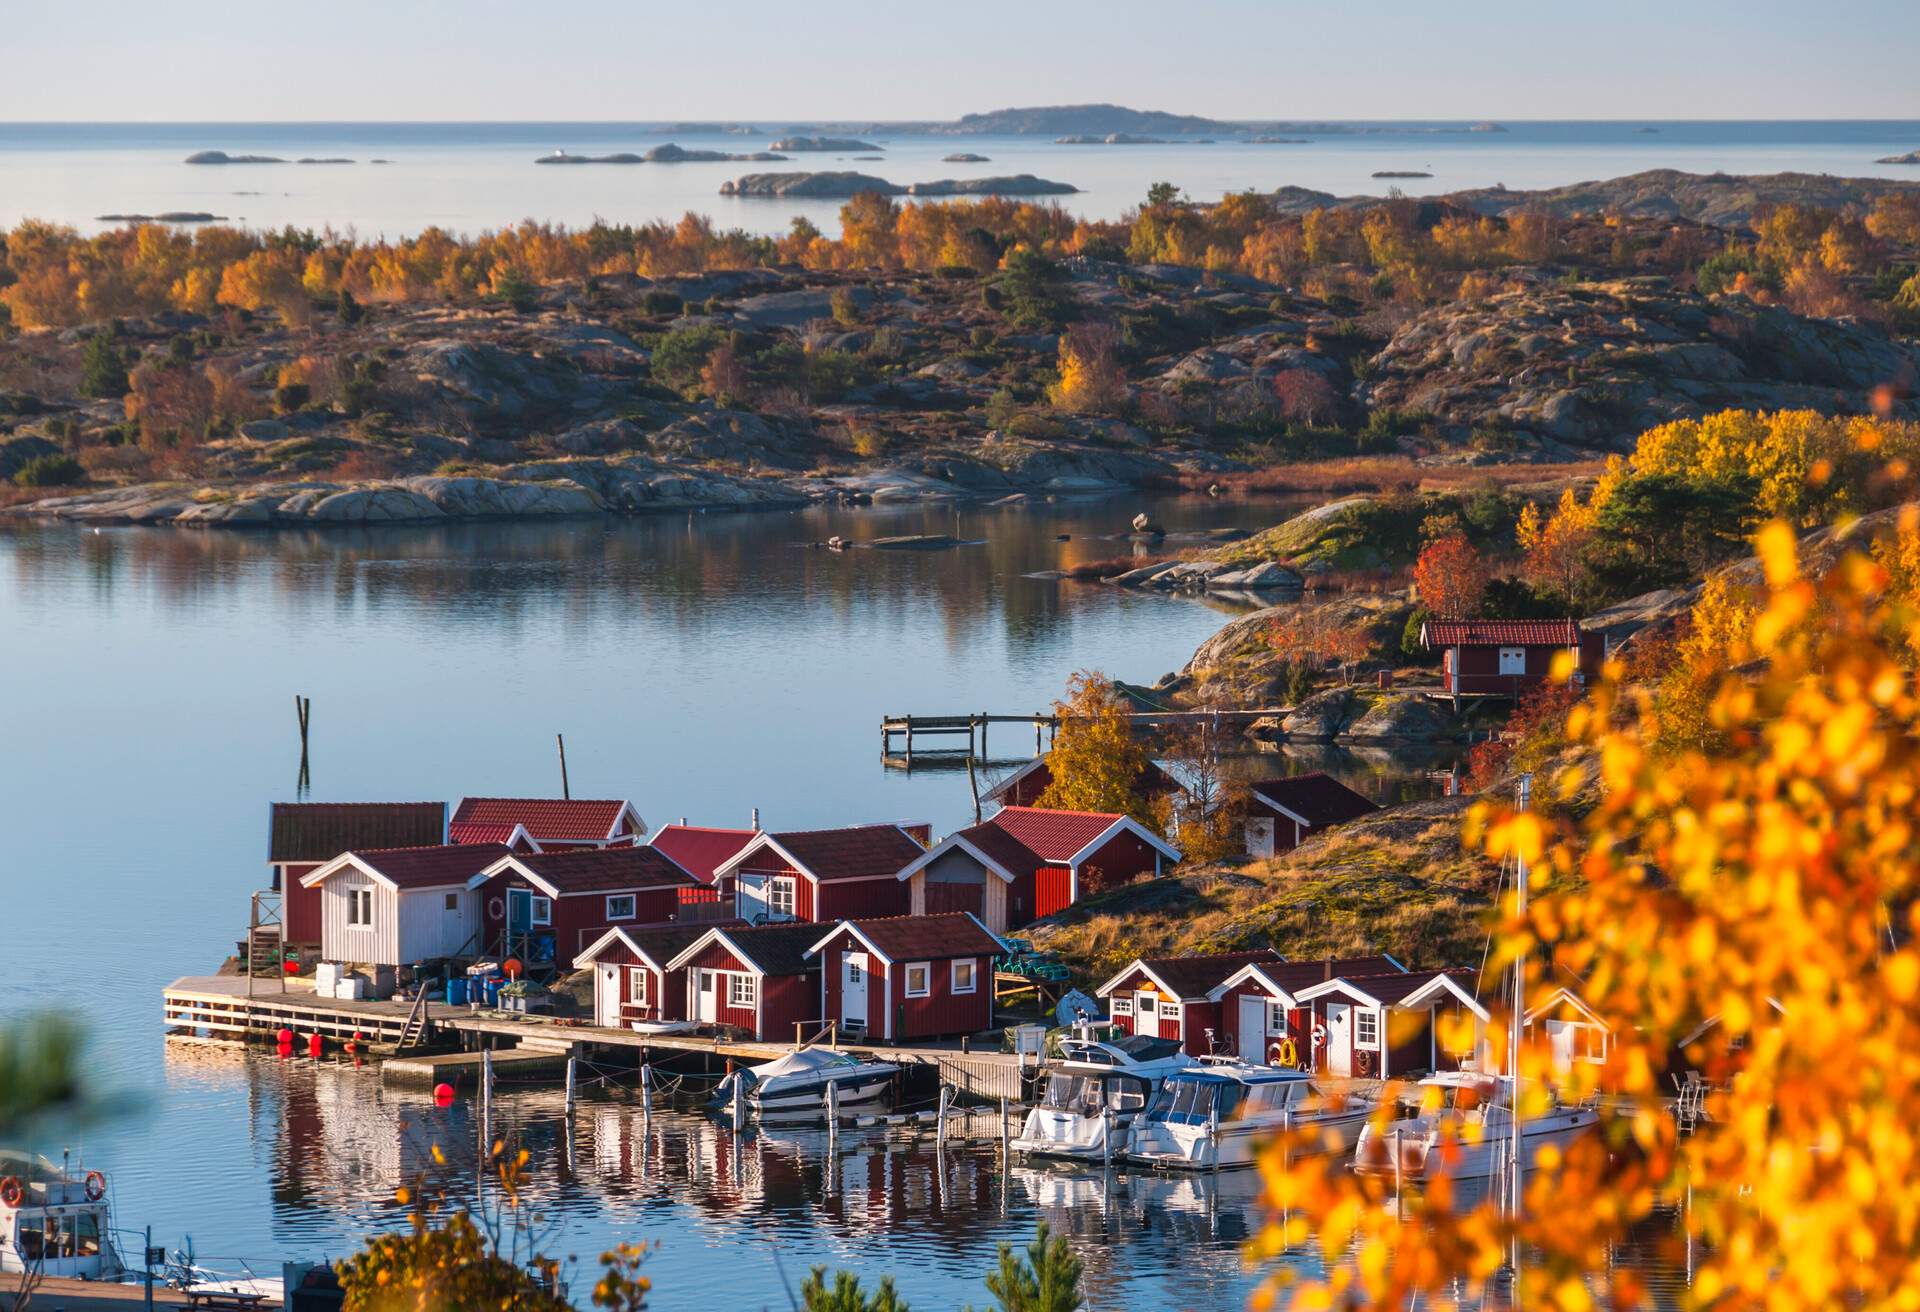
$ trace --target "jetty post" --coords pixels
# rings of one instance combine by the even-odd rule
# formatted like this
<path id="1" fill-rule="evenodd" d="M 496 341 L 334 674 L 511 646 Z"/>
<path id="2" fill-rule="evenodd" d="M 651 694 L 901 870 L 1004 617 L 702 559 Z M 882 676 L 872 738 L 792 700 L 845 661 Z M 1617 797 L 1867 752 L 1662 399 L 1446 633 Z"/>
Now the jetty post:
<path id="1" fill-rule="evenodd" d="M 1000 1099 L 1000 1140 L 1001 1158 L 1003 1170 L 1010 1166 L 1010 1136 L 1008 1099 L 1003 1095 Z"/>
<path id="2" fill-rule="evenodd" d="M 652 1107 L 652 1080 L 650 1063 L 643 1061 L 640 1070 L 640 1084 L 643 1118 L 643 1122 L 650 1122 Z"/>
<path id="3" fill-rule="evenodd" d="M 940 1086 L 936 1125 L 936 1156 L 943 1156 L 946 1142 L 946 1128 L 949 1099 L 949 1086 L 944 1083 Z"/>
<path id="4" fill-rule="evenodd" d="M 562 778 L 563 799 L 570 799 L 570 795 L 564 739 L 563 733 L 556 733 L 560 770 Z"/>
<path id="5" fill-rule="evenodd" d="M 569 1052 L 566 1062 L 565 1073 L 564 1114 L 569 1117 L 573 1116 L 575 1109 L 576 1079 L 576 1056 Z"/>

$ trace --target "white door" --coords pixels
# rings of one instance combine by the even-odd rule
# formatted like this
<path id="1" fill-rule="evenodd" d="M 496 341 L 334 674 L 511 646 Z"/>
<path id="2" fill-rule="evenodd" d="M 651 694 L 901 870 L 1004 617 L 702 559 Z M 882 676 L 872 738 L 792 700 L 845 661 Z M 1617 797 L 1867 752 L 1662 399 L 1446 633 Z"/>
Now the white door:
<path id="1" fill-rule="evenodd" d="M 1275 820 L 1271 817 L 1254 817 L 1247 820 L 1245 828 L 1245 842 L 1248 855 L 1257 858 L 1272 857 L 1275 853 Z"/>
<path id="2" fill-rule="evenodd" d="M 736 879 L 736 915 L 750 924 L 764 923 L 768 917 L 770 909 L 767 898 L 768 876 L 743 874 Z"/>
<path id="3" fill-rule="evenodd" d="M 1158 997 L 1156 993 L 1144 991 L 1137 995 L 1135 1003 L 1135 1013 L 1134 1034 L 1150 1037 L 1159 1037 L 1161 1033 L 1159 1020 Z"/>
<path id="4" fill-rule="evenodd" d="M 864 1030 L 868 1023 L 868 961 L 866 953 L 846 952 L 842 956 L 841 993 L 842 997 L 841 1022 L 844 1027 Z"/>
<path id="5" fill-rule="evenodd" d="M 1267 1006 L 1264 998 L 1256 995 L 1244 994 L 1239 997 L 1237 1024 L 1240 1059 L 1251 1064 L 1261 1065 L 1266 1063 L 1266 1032 Z"/>
<path id="6" fill-rule="evenodd" d="M 1569 1074 L 1573 1063 L 1576 1026 L 1572 1023 L 1557 1019 L 1550 1019 L 1545 1022 L 1545 1028 L 1549 1038 L 1553 1073 L 1563 1078 Z"/>
<path id="7" fill-rule="evenodd" d="M 596 1018 L 600 1026 L 617 1027 L 621 1025 L 620 1009 L 622 998 L 622 967 L 617 964 L 602 964 L 597 967 L 595 986 Z"/>
<path id="8" fill-rule="evenodd" d="M 1352 1041 L 1352 1009 L 1350 1004 L 1329 1002 L 1326 1006 L 1327 1068 L 1333 1075 L 1346 1076 L 1351 1075 Z"/>
<path id="9" fill-rule="evenodd" d="M 695 969 L 690 972 L 691 976 L 690 987 L 695 991 L 694 1014 L 696 1021 L 706 1023 L 718 1023 L 717 985 L 718 973 L 710 970 Z"/>

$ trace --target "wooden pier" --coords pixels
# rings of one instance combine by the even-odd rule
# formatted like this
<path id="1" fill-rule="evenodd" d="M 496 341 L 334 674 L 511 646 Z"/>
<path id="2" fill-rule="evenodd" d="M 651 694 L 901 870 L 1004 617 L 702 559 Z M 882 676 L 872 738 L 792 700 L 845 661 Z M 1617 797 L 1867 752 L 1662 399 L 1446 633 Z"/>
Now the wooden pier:
<path id="1" fill-rule="evenodd" d="M 528 1076 L 562 1078 L 567 1057 L 592 1052 L 631 1052 L 637 1060 L 657 1055 L 699 1055 L 711 1061 L 765 1062 L 790 1053 L 794 1045 L 731 1039 L 720 1036 L 642 1034 L 626 1029 L 558 1022 L 552 1017 L 435 1006 L 425 1008 L 427 1030 L 444 1041 L 457 1038 L 463 1051 L 394 1055 L 414 1007 L 408 1002 L 322 999 L 303 988 L 248 998 L 244 976 L 182 977 L 163 990 L 163 1019 L 168 1030 L 239 1040 L 269 1040 L 281 1029 L 292 1029 L 302 1050 L 313 1033 L 339 1042 L 360 1033 L 371 1048 L 385 1049 L 383 1074 L 401 1082 L 456 1083 L 473 1080 L 478 1047 L 502 1051 Z M 839 1042 L 829 1046 L 861 1057 L 930 1070 L 941 1082 L 970 1097 L 1019 1099 L 1024 1095 L 1022 1066 L 1014 1054 L 963 1051 L 960 1044 L 915 1047 Z"/>
<path id="2" fill-rule="evenodd" d="M 988 727 L 993 724 L 1031 726 L 1034 733 L 1034 756 L 1040 755 L 1050 746 L 1062 718 L 1042 711 L 1024 715 L 981 712 L 962 715 L 929 716 L 907 715 L 882 717 L 882 759 L 895 759 L 902 754 L 910 762 L 914 755 L 916 738 L 947 739 L 966 735 L 966 748 L 942 746 L 927 750 L 969 754 L 983 760 L 988 757 Z M 1292 706 L 1233 709 L 1211 708 L 1192 710 L 1135 710 L 1128 714 L 1134 728 L 1161 728 L 1214 721 L 1250 722 L 1264 717 L 1283 717 L 1293 712 Z M 903 753 L 894 752 L 895 738 L 902 739 Z"/>

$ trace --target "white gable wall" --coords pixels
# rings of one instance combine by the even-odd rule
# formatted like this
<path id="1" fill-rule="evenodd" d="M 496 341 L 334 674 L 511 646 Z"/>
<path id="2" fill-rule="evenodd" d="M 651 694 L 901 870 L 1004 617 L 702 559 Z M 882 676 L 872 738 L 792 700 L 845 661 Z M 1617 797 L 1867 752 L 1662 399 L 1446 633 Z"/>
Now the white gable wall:
<path id="1" fill-rule="evenodd" d="M 357 868 L 347 867 L 321 882 L 321 930 L 322 954 L 325 959 L 339 962 L 396 965 L 402 962 L 398 954 L 399 928 L 394 891 L 372 879 Z M 348 920 L 348 892 L 367 889 L 373 892 L 373 926 L 349 925 Z"/>

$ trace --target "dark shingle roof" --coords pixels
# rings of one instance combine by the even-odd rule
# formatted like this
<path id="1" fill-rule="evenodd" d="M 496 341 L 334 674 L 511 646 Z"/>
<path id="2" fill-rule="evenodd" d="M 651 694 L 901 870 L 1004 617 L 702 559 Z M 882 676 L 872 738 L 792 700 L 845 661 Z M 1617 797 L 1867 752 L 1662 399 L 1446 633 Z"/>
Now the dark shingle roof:
<path id="1" fill-rule="evenodd" d="M 1206 994 L 1244 966 L 1257 962 L 1278 962 L 1283 958 L 1271 948 L 1240 952 L 1193 956 L 1152 958 L 1142 959 L 1139 963 L 1184 999 L 1203 998 Z"/>
<path id="2" fill-rule="evenodd" d="M 877 824 L 831 829 L 772 833 L 770 837 L 808 872 L 823 881 L 895 875 L 926 850 L 896 824 Z"/>
<path id="3" fill-rule="evenodd" d="M 518 860 L 564 895 L 652 888 L 697 886 L 701 883 L 664 853 L 645 846 L 592 849 L 520 855 Z"/>
<path id="4" fill-rule="evenodd" d="M 1404 974 L 1397 963 L 1384 955 L 1343 959 L 1292 961 L 1261 964 L 1261 973 L 1290 994 L 1333 978 L 1358 979 L 1364 977 Z M 1428 973 L 1418 976 L 1423 981 L 1431 977 Z"/>
<path id="5" fill-rule="evenodd" d="M 826 931 L 820 924 L 811 922 L 793 922 L 775 925 L 722 928 L 727 937 L 765 973 L 771 975 L 803 974 L 817 966 L 817 959 L 808 958 L 805 953 Z"/>
<path id="6" fill-rule="evenodd" d="M 386 849 L 354 849 L 352 855 L 401 889 L 420 889 L 464 884 L 511 851 L 502 844 L 472 844 L 468 845 L 442 845 Z"/>
<path id="7" fill-rule="evenodd" d="M 869 942 L 889 959 L 898 962 L 1002 954 L 1004 945 L 970 915 L 963 912 L 861 919 L 850 921 Z M 816 934 L 815 943 L 824 936 Z"/>
<path id="8" fill-rule="evenodd" d="M 1324 772 L 1315 772 L 1296 776 L 1258 781 L 1250 786 L 1252 793 L 1301 817 L 1311 826 L 1325 826 L 1359 818 L 1380 809 L 1374 802 Z"/>
<path id="9" fill-rule="evenodd" d="M 447 817 L 445 802 L 301 803 L 273 803 L 270 814 L 269 863 L 325 862 L 355 847 L 385 848 L 439 844 L 444 840 Z"/>

